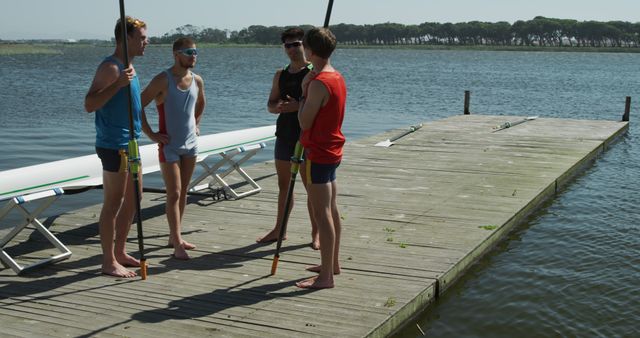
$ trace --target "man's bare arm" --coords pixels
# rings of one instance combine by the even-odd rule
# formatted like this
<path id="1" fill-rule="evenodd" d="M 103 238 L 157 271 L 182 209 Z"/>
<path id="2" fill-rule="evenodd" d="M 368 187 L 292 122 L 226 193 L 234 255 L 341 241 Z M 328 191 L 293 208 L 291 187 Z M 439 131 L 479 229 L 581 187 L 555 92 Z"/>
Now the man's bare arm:
<path id="1" fill-rule="evenodd" d="M 198 135 L 200 134 L 199 129 L 200 122 L 206 105 L 206 99 L 204 87 L 204 82 L 201 76 L 196 76 L 196 82 L 198 86 L 198 97 L 196 102 L 195 111 L 196 127 L 196 131 Z"/>
<path id="2" fill-rule="evenodd" d="M 154 77 L 147 87 L 143 91 L 141 95 L 141 102 L 143 110 L 141 115 L 142 119 L 142 130 L 153 142 L 158 143 L 165 144 L 169 142 L 167 134 L 155 133 L 148 122 L 146 115 L 145 107 L 154 100 L 156 100 L 156 104 L 161 104 L 163 101 L 163 93 L 168 84 L 168 80 L 163 72 Z"/>
<path id="3" fill-rule="evenodd" d="M 85 98 L 85 110 L 88 112 L 93 112 L 99 109 L 103 106 L 123 87 L 129 84 L 134 75 L 134 71 L 133 67 L 130 67 L 121 72 L 119 72 L 118 66 L 112 63 L 103 63 L 97 70 L 91 86 Z"/>
<path id="4" fill-rule="evenodd" d="M 164 72 L 155 76 L 152 80 L 143 91 L 141 94 L 141 104 L 143 108 L 147 106 L 151 101 L 156 100 L 156 105 L 162 104 L 164 91 L 168 85 L 168 80 Z"/>
<path id="5" fill-rule="evenodd" d="M 305 98 L 301 103 L 301 108 L 298 114 L 298 117 L 301 129 L 306 130 L 312 126 L 316 116 L 321 107 L 325 105 L 328 97 L 328 92 L 324 85 L 319 81 L 312 81 L 309 84 Z"/>
<path id="6" fill-rule="evenodd" d="M 277 70 L 272 81 L 272 85 L 267 107 L 269 112 L 274 114 L 278 114 L 282 111 L 279 111 L 278 106 L 280 101 L 280 97 L 279 80 L 282 70 Z"/>

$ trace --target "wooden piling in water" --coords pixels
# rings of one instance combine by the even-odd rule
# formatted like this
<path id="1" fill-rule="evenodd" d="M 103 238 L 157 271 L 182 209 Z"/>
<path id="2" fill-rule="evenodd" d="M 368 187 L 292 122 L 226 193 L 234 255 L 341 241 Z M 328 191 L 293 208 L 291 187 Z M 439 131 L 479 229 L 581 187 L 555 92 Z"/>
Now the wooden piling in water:
<path id="1" fill-rule="evenodd" d="M 622 120 L 624 122 L 628 122 L 629 120 L 630 111 L 631 101 L 631 97 L 627 95 L 625 105 L 625 111 Z"/>
<path id="2" fill-rule="evenodd" d="M 464 93 L 464 115 L 470 115 L 470 109 L 469 111 L 470 103 L 470 91 L 466 90 Z"/>

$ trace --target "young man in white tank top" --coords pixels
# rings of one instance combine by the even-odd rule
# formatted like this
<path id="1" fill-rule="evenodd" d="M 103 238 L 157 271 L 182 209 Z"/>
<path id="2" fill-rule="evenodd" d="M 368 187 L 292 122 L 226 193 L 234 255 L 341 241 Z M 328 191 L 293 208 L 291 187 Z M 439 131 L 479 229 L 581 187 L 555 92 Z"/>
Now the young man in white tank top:
<path id="1" fill-rule="evenodd" d="M 155 76 L 143 92 L 141 98 L 143 108 L 155 99 L 159 115 L 159 129 L 157 133 L 152 130 L 146 118 L 144 109 L 142 113 L 142 130 L 151 140 L 159 144 L 159 152 L 160 164 L 167 194 L 166 213 L 170 231 L 169 245 L 174 247 L 174 258 L 184 260 L 190 259 L 186 251 L 192 249 L 196 246 L 184 240 L 181 235 L 181 228 L 186 202 L 187 191 L 195 166 L 197 155 L 197 136 L 199 132 L 199 123 L 206 104 L 203 79 L 191 71 L 197 60 L 197 50 L 194 41 L 189 38 L 178 38 L 173 45 L 174 65 L 170 68 Z"/>

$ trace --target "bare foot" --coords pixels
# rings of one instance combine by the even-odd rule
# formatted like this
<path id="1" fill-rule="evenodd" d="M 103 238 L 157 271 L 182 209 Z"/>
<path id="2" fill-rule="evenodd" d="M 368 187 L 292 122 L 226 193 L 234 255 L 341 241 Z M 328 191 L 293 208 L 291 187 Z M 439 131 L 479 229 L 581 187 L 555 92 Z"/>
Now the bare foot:
<path id="1" fill-rule="evenodd" d="M 187 249 L 183 246 L 181 245 L 174 248 L 174 253 L 172 256 L 177 259 L 180 260 L 189 260 L 190 258 L 185 249 Z"/>
<path id="2" fill-rule="evenodd" d="M 276 242 L 278 239 L 280 230 L 278 229 L 274 229 L 268 233 L 264 236 L 263 237 L 259 237 L 256 241 L 258 243 L 269 243 Z M 284 235 L 283 240 L 286 240 L 288 236 Z"/>
<path id="3" fill-rule="evenodd" d="M 319 240 L 315 239 L 308 245 L 313 249 L 315 250 L 319 250 L 320 248 L 320 244 Z"/>
<path id="4" fill-rule="evenodd" d="M 310 266 L 306 268 L 306 270 L 311 272 L 320 273 L 321 269 L 321 265 L 317 265 L 313 266 Z M 339 266 L 335 267 L 334 268 L 334 275 L 339 275 L 341 272 L 341 270 Z"/>
<path id="5" fill-rule="evenodd" d="M 116 261 L 121 265 L 125 267 L 139 267 L 140 265 L 140 261 L 133 257 L 125 253 L 122 255 L 116 255 Z"/>
<path id="6" fill-rule="evenodd" d="M 136 272 L 127 269 L 123 266 L 116 262 L 116 263 L 109 265 L 105 266 L 103 263 L 102 269 L 101 271 L 103 275 L 112 276 L 110 277 L 128 278 L 132 278 L 136 276 Z"/>
<path id="7" fill-rule="evenodd" d="M 196 248 L 196 245 L 190 243 L 183 240 L 181 243 L 184 248 L 184 249 L 188 250 L 192 250 Z M 173 242 L 169 240 L 168 247 L 174 247 Z"/>
<path id="8" fill-rule="evenodd" d="M 334 284 L 332 280 L 328 281 L 320 281 L 318 277 L 319 276 L 315 276 L 296 283 L 296 286 L 300 288 L 313 289 L 318 289 L 333 288 Z"/>

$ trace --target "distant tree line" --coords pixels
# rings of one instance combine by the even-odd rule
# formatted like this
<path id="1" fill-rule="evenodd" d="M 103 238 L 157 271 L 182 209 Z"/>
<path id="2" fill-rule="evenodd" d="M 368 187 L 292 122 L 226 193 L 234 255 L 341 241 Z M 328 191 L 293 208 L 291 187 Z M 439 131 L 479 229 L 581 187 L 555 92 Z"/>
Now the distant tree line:
<path id="1" fill-rule="evenodd" d="M 339 24 L 330 26 L 340 43 L 350 45 L 455 45 L 476 46 L 480 45 L 493 46 L 560 46 L 583 47 L 640 47 L 640 24 L 621 21 L 583 21 L 549 18 L 539 16 L 527 21 L 520 20 L 511 24 L 507 22 L 486 22 L 474 21 L 458 23 L 443 23 L 427 22 L 417 25 L 407 25 L 395 23 L 385 23 L 369 25 Z M 253 25 L 238 31 L 223 30 L 186 25 L 178 28 L 160 37 L 151 38 L 151 43 L 170 43 L 180 36 L 190 36 L 198 42 L 249 44 L 261 44 L 270 45 L 280 43 L 280 33 L 287 27 Z M 306 30 L 313 26 L 300 26 Z"/>

